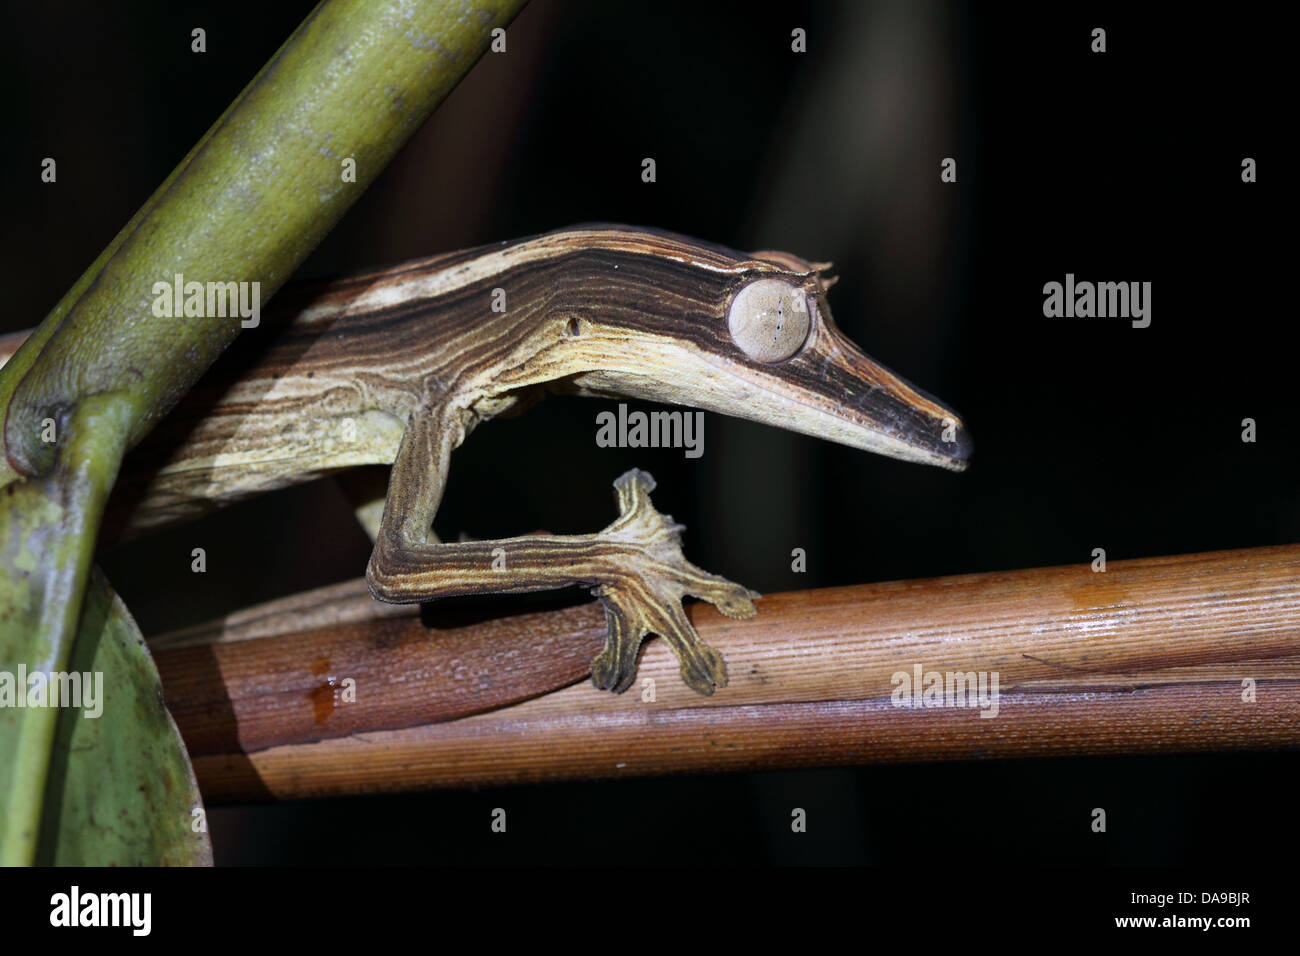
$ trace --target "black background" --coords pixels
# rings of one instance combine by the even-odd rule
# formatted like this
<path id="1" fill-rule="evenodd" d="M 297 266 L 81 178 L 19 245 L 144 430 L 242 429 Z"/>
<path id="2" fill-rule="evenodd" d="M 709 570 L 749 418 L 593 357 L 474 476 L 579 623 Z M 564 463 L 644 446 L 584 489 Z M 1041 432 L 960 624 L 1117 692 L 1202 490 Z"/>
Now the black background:
<path id="1" fill-rule="evenodd" d="M 763 592 L 1086 561 L 1102 546 L 1110 560 L 1296 541 L 1294 356 L 1279 132 L 1294 121 L 1283 95 L 1284 33 L 1270 8 L 1236 4 L 1200 18 L 1179 7 L 1078 5 L 542 1 L 511 25 L 506 55 L 487 55 L 301 270 L 317 277 L 597 219 L 661 227 L 742 249 L 777 248 L 836 263 L 835 320 L 866 352 L 960 411 L 976 440 L 971 470 L 955 476 L 708 414 L 702 459 L 669 450 L 596 448 L 593 400 L 553 399 L 520 418 L 486 425 L 457 453 L 437 531 L 483 538 L 529 531 L 590 532 L 613 518 L 612 478 L 636 465 L 657 477 L 656 505 L 687 525 L 686 552 L 696 563 Z M 210 809 L 217 863 L 711 862 L 882 863 L 975 853 L 1004 862 L 1237 863 L 1262 849 L 1296 849 L 1292 753 L 1006 761 L 662 779 Z M 311 3 L 40 4 L 9 8 L 0 246 L 6 330 L 34 327 L 309 10 Z M 331 483 L 322 482 L 233 507 L 213 518 L 117 549 L 102 564 L 148 634 L 363 572 L 369 544 Z M 1080 279 L 1153 282 L 1152 325 L 1043 318 L 1042 285 L 1073 271 Z M 197 584 L 188 564 L 192 547 L 206 547 L 209 571 Z M 789 833 L 789 807 L 809 810 L 809 833 Z M 509 810 L 509 836 L 489 833 L 490 809 Z M 1109 833 L 1091 833 L 1089 811 L 1107 807 Z M 940 183 L 940 159 L 957 158 L 958 183 Z M 58 184 L 39 182 L 44 156 L 58 159 Z M 1244 156 L 1259 160 L 1259 183 L 1240 182 Z M 192 27 L 206 28 L 208 53 L 189 52 Z M 808 550 L 807 574 L 790 572 L 791 548 Z M 791 28 L 807 29 L 808 53 L 790 52 Z M 1106 54 L 1088 51 L 1094 26 L 1108 30 Z M 1258 442 L 1241 442 L 1242 418 L 1258 422 Z M 657 160 L 657 183 L 640 181 L 645 156 Z"/>

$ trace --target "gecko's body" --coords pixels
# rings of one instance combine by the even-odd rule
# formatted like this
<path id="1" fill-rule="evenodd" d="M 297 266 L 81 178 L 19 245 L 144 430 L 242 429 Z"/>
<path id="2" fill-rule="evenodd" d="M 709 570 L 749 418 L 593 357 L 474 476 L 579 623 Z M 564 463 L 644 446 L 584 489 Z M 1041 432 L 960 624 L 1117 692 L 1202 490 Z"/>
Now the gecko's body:
<path id="1" fill-rule="evenodd" d="M 417 261 L 394 269 L 282 292 L 264 329 L 246 334 L 250 348 L 232 350 L 127 461 L 117 494 L 119 520 L 136 530 L 171 522 L 232 500 L 357 465 L 394 464 L 367 578 L 377 598 L 401 603 L 470 592 L 537 590 L 576 584 L 590 587 L 606 606 L 610 642 L 592 666 L 597 685 L 621 691 L 632 682 L 638 646 L 647 633 L 662 634 L 679 654 L 685 681 L 704 694 L 726 682 L 722 659 L 699 640 L 680 607 L 683 594 L 698 595 L 737 617 L 753 614 L 752 592 L 689 565 L 679 552 L 679 530 L 649 505 L 649 476 L 632 471 L 617 481 L 621 518 L 598 535 L 538 536 L 442 544 L 430 535 L 451 454 L 477 424 L 551 389 L 649 399 L 753 419 L 899 458 L 962 469 L 970 446 L 958 416 L 864 356 L 832 324 L 819 267 L 784 253 L 744 254 L 665 233 L 593 225 Z"/>

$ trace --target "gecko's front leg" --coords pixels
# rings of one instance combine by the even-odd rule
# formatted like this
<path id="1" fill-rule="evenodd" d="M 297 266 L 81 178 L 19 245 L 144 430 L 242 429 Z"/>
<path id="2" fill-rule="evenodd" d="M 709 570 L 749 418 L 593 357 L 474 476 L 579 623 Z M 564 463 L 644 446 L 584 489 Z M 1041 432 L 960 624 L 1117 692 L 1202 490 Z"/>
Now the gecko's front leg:
<path id="1" fill-rule="evenodd" d="M 608 631 L 606 646 L 591 664 L 596 687 L 622 693 L 633 683 L 640 644 L 651 633 L 667 639 L 679 661 L 684 682 L 706 696 L 727 683 L 724 658 L 700 638 L 681 607 L 686 594 L 708 601 L 729 617 L 752 617 L 757 593 L 695 567 L 682 556 L 680 540 L 682 528 L 654 509 L 649 497 L 655 482 L 646 472 L 631 470 L 615 481 L 620 516 L 600 533 L 574 536 L 534 535 L 492 540 L 438 543 L 431 536 L 431 524 L 441 498 L 451 451 L 462 439 L 465 429 L 453 411 L 437 407 L 414 413 L 394 464 L 379 533 L 366 576 L 376 598 L 393 603 L 412 603 L 448 596 L 481 593 L 518 593 L 577 585 L 589 587 L 605 608 Z"/>

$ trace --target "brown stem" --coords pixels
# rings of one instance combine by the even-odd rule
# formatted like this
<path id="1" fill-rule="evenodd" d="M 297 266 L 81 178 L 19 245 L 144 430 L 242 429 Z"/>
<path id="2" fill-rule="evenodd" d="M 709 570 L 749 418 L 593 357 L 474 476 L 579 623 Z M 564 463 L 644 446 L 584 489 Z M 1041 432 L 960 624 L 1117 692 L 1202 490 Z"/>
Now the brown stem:
<path id="1" fill-rule="evenodd" d="M 689 609 L 694 627 L 729 659 L 730 685 L 704 700 L 678 682 L 676 663 L 661 640 L 647 643 L 634 689 L 621 697 L 598 692 L 586 678 L 591 656 L 604 640 L 604 620 L 597 604 L 432 631 L 416 616 L 350 623 L 295 631 L 295 612 L 260 619 L 263 639 L 192 644 L 156 653 L 167 699 L 190 748 L 207 799 L 232 800 L 676 772 L 1039 754 L 1164 752 L 1300 746 L 1300 545 L 1111 562 L 1103 574 L 1081 565 L 785 593 L 761 599 L 757 617 L 737 622 L 700 603 Z M 998 673 L 998 716 L 982 718 L 980 708 L 903 708 L 890 701 L 900 675 L 924 671 Z M 356 680 L 356 703 L 344 701 L 342 680 Z M 653 679 L 653 702 L 642 688 Z"/>

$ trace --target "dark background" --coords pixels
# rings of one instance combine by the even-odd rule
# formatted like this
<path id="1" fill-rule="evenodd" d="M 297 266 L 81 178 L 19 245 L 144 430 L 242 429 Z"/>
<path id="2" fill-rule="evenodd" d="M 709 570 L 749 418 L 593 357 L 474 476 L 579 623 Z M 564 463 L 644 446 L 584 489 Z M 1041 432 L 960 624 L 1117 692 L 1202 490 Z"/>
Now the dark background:
<path id="1" fill-rule="evenodd" d="M 835 262 L 834 317 L 863 350 L 960 411 L 976 440 L 972 469 L 956 476 L 708 414 L 702 459 L 669 450 L 596 448 L 594 418 L 606 403 L 564 398 L 479 430 L 456 456 L 437 530 L 482 538 L 530 531 L 589 532 L 613 518 L 612 478 L 636 465 L 657 477 L 656 505 L 687 524 L 686 553 L 694 562 L 762 592 L 1088 561 L 1095 546 L 1114 559 L 1294 542 L 1300 537 L 1300 505 L 1294 492 L 1296 402 L 1281 183 L 1288 174 L 1276 140 L 1295 112 L 1283 99 L 1284 34 L 1271 9 L 1238 4 L 1200 20 L 1181 7 L 838 2 L 769 4 L 536 0 L 510 27 L 506 55 L 488 54 L 301 270 L 321 276 L 599 219 L 662 227 L 742 249 L 776 248 Z M 1292 753 L 1006 761 L 661 779 L 211 809 L 217 863 L 490 862 L 878 862 L 975 855 L 1004 862 L 1235 863 L 1262 850 L 1296 849 Z M 10 4 L 3 74 L 8 112 L 0 163 L 0 275 L 8 303 L 0 330 L 34 327 L 310 9 L 311 3 Z M 253 501 L 106 555 L 103 566 L 148 635 L 364 571 L 369 545 L 332 483 L 320 482 Z M 1041 286 L 1070 272 L 1082 279 L 1153 282 L 1153 322 L 1045 320 Z M 508 838 L 487 831 L 493 806 L 510 811 Z M 809 833 L 789 833 L 789 807 L 809 810 Z M 209 571 L 197 585 L 188 554 L 206 547 Z M 1088 812 L 1107 807 L 1109 833 L 1091 833 Z M 58 184 L 39 182 L 42 157 L 58 159 Z M 1092 27 L 1107 28 L 1108 53 L 1089 53 Z M 957 158 L 958 183 L 940 183 L 940 159 Z M 1260 183 L 1241 183 L 1240 161 L 1257 158 Z M 807 574 L 790 572 L 791 548 L 808 550 Z M 808 53 L 790 52 L 791 28 L 807 29 Z M 192 27 L 207 29 L 207 53 L 190 53 Z M 1242 418 L 1257 420 L 1258 443 L 1240 441 Z M 640 181 L 645 156 L 656 158 L 658 182 Z"/>

